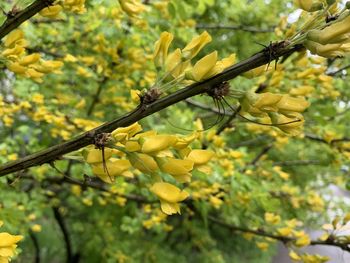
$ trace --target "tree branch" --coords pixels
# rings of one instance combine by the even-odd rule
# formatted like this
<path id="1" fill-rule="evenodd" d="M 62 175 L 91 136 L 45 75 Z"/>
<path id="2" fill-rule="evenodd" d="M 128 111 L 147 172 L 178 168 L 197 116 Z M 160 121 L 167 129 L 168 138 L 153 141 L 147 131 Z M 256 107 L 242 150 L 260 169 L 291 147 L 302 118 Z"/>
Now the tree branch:
<path id="1" fill-rule="evenodd" d="M 33 232 L 33 231 L 30 230 L 29 233 L 29 235 L 33 243 L 35 251 L 35 258 L 34 262 L 36 263 L 40 263 L 41 260 L 40 255 L 40 248 L 39 243 L 37 237 Z"/>
<path id="2" fill-rule="evenodd" d="M 132 111 L 117 119 L 106 123 L 79 136 L 68 141 L 48 148 L 39 152 L 30 155 L 23 158 L 6 164 L 0 167 L 0 176 L 42 164 L 52 162 L 58 159 L 63 155 L 79 149 L 88 145 L 93 144 L 95 136 L 101 133 L 109 133 L 119 127 L 124 127 L 132 124 L 152 114 L 193 96 L 204 93 L 225 81 L 230 80 L 245 72 L 270 62 L 275 59 L 300 49 L 299 46 L 287 49 L 285 47 L 285 42 L 274 43 L 274 54 L 271 58 L 271 47 L 266 48 L 251 57 L 236 64 L 230 67 L 221 73 L 207 80 L 197 83 L 192 84 L 169 95 L 159 99 L 152 103 L 145 105 L 141 105 Z"/>
<path id="3" fill-rule="evenodd" d="M 232 225 L 212 216 L 208 216 L 208 219 L 212 222 L 227 228 L 233 231 L 248 233 L 260 236 L 271 238 L 283 242 L 281 243 L 286 243 L 295 241 L 296 239 L 294 238 L 282 236 L 269 233 L 261 229 L 254 230 L 252 229 Z M 309 245 L 327 245 L 337 247 L 345 251 L 350 252 L 350 249 L 349 244 L 337 242 L 331 238 L 326 239 L 328 240 L 322 241 L 316 240 L 312 240 Z"/>
<path id="4" fill-rule="evenodd" d="M 196 25 L 196 29 L 200 29 L 217 30 L 223 29 L 228 30 L 238 30 L 253 33 L 270 33 L 274 31 L 274 28 L 272 28 L 262 29 L 249 26 L 239 25 Z"/>
<path id="5" fill-rule="evenodd" d="M 23 10 L 19 12 L 14 15 L 8 15 L 6 20 L 5 21 L 0 27 L 0 40 L 13 30 L 15 29 L 24 22 L 29 19 L 36 14 L 46 7 L 52 4 L 56 0 L 37 0 Z"/>
<path id="6" fill-rule="evenodd" d="M 91 116 L 92 113 L 96 105 L 99 101 L 100 99 L 100 95 L 105 85 L 108 80 L 108 78 L 106 77 L 104 77 L 99 85 L 97 90 L 93 97 L 92 101 L 87 113 L 87 116 Z"/>
<path id="7" fill-rule="evenodd" d="M 54 216 L 62 232 L 64 239 L 66 250 L 66 261 L 67 263 L 71 263 L 73 259 L 73 255 L 71 243 L 68 231 L 65 224 L 64 219 L 60 212 L 58 207 L 54 207 L 52 208 L 53 210 Z"/>
<path id="8" fill-rule="evenodd" d="M 350 65 L 347 65 L 335 71 L 327 73 L 328 76 L 334 76 L 338 74 L 343 72 L 345 70 L 349 68 L 350 68 Z"/>

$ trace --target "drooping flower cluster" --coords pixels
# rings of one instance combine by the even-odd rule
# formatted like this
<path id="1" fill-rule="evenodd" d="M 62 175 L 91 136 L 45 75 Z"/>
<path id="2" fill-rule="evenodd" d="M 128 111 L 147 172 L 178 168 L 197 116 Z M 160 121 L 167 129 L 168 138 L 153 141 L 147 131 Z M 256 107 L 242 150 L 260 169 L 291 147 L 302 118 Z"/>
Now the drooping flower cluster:
<path id="1" fill-rule="evenodd" d="M 289 40 L 293 45 L 301 43 L 312 53 L 327 58 L 331 58 L 343 56 L 350 51 L 350 40 L 349 42 L 350 30 L 349 26 L 350 20 L 350 16 L 349 3 L 346 3 L 346 7 L 339 11 L 337 7 L 337 1 L 330 0 L 328 1 L 317 1 L 307 0 L 305 1 L 297 0 L 295 5 L 308 12 L 312 12 L 319 11 L 315 14 L 310 16 L 301 29 Z M 323 21 L 325 16 L 329 16 L 333 19 L 326 18 L 326 25 Z"/>
<path id="2" fill-rule="evenodd" d="M 18 29 L 13 31 L 8 35 L 3 44 L 3 49 L 0 54 L 0 58 L 4 60 L 7 68 L 11 71 L 17 74 L 31 79 L 37 82 L 42 82 L 42 78 L 45 74 L 52 73 L 60 73 L 59 69 L 64 65 L 61 61 L 46 61 L 42 59 L 39 53 L 26 54 L 26 49 L 27 43 L 24 38 L 24 34 L 22 30 Z"/>
<path id="3" fill-rule="evenodd" d="M 183 81 L 198 82 L 209 78 L 221 72 L 226 68 L 235 63 L 235 54 L 232 54 L 228 57 L 221 60 L 218 60 L 217 50 L 211 53 L 198 60 L 193 66 L 190 61 L 200 52 L 202 48 L 212 40 L 211 36 L 205 31 L 201 35 L 194 37 L 182 50 L 178 48 L 174 51 L 168 54 L 168 50 L 173 39 L 173 35 L 168 32 L 163 32 L 160 37 L 160 39 L 156 42 L 153 57 L 154 63 L 158 70 L 164 70 L 164 76 L 160 78 L 165 83 L 173 80 L 172 85 Z"/>
<path id="4" fill-rule="evenodd" d="M 132 125 L 124 128 L 118 128 L 110 134 L 110 141 L 104 149 L 104 153 L 99 149 L 95 149 L 91 147 L 86 148 L 83 153 L 85 161 L 91 165 L 93 173 L 106 183 L 113 183 L 114 177 L 120 175 L 133 178 L 134 174 L 130 170 L 131 167 L 150 176 L 155 183 L 150 189 L 161 199 L 162 206 L 162 211 L 167 214 L 180 213 L 178 203 L 184 200 L 189 195 L 172 184 L 165 183 L 160 175 L 161 173 L 170 175 L 174 182 L 181 183 L 191 182 L 192 172 L 195 169 L 205 172 L 208 172 L 207 162 L 215 155 L 210 151 L 198 149 L 193 149 L 189 146 L 198 136 L 197 132 L 185 137 L 173 135 L 162 134 L 158 134 L 154 131 L 142 132 L 142 127 L 137 123 Z"/>
<path id="5" fill-rule="evenodd" d="M 242 112 L 246 112 L 253 116 L 262 118 L 266 117 L 270 119 L 270 123 L 274 125 L 282 131 L 286 133 L 291 135 L 295 135 L 299 134 L 302 128 L 304 122 L 304 118 L 301 113 L 310 105 L 305 99 L 300 97 L 296 98 L 286 95 L 280 94 L 276 94 L 268 92 L 259 94 L 249 90 L 241 100 Z"/>
<path id="6" fill-rule="evenodd" d="M 11 256 L 12 258 L 15 254 L 15 250 L 19 241 L 23 239 L 23 236 L 19 235 L 12 235 L 6 232 L 0 232 L 0 262 L 3 263 L 9 263 Z M 0 228 L 3 224 L 2 220 L 0 221 Z"/>

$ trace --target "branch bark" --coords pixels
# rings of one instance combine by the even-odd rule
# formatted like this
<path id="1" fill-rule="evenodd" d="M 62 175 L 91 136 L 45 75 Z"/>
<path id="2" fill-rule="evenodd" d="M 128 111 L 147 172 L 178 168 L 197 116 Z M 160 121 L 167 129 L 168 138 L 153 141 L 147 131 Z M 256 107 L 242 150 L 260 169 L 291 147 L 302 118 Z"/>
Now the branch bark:
<path id="1" fill-rule="evenodd" d="M 288 237 L 272 234 L 260 229 L 255 230 L 242 227 L 233 225 L 225 222 L 217 218 L 212 216 L 208 216 L 208 219 L 212 222 L 216 224 L 220 225 L 234 231 L 253 234 L 256 235 L 271 238 L 280 241 L 284 243 L 292 242 L 296 240 L 295 238 Z M 309 245 L 326 245 L 330 246 L 337 247 L 345 251 L 350 252 L 350 249 L 349 244 L 343 243 L 341 243 L 332 239 L 333 238 L 328 238 L 327 240 L 323 241 L 316 240 L 312 240 Z"/>
<path id="2" fill-rule="evenodd" d="M 300 49 L 300 46 L 293 47 L 288 49 L 284 48 L 284 42 L 274 43 L 274 51 L 272 56 L 271 51 L 271 47 L 266 48 L 247 59 L 240 62 L 230 67 L 221 73 L 207 80 L 197 83 L 192 84 L 169 95 L 159 99 L 152 103 L 138 106 L 137 108 L 121 117 L 106 123 L 79 136 L 68 141 L 48 148 L 15 161 L 6 164 L 0 167 L 0 176 L 15 172 L 46 163 L 49 163 L 61 158 L 62 155 L 72 152 L 93 143 L 96 135 L 103 133 L 109 133 L 118 128 L 128 126 L 154 113 L 193 96 L 204 93 L 225 81 L 231 80 L 245 72 L 271 62 L 273 60 Z"/>
<path id="3" fill-rule="evenodd" d="M 37 0 L 23 10 L 13 15 L 8 15 L 7 19 L 5 21 L 0 27 L 0 40 L 24 22 L 32 17 L 46 7 L 52 4 L 56 0 Z"/>

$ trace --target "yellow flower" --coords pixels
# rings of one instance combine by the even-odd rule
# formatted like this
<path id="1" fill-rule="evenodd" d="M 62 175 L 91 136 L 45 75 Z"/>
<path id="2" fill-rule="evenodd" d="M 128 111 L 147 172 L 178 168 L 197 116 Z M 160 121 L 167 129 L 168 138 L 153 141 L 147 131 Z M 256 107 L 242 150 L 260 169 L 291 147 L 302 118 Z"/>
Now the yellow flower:
<path id="1" fill-rule="evenodd" d="M 278 224 L 281 220 L 280 216 L 278 215 L 272 214 L 274 213 L 267 213 L 269 212 L 265 213 L 264 217 L 266 222 L 270 224 L 274 224 L 272 225 Z"/>
<path id="2" fill-rule="evenodd" d="M 54 6 L 49 6 L 43 9 L 39 12 L 40 15 L 46 17 L 51 18 L 55 18 L 59 14 L 62 9 L 63 8 L 59 5 L 52 5 Z"/>
<path id="3" fill-rule="evenodd" d="M 136 122 L 136 123 L 126 127 L 118 128 L 111 133 L 111 134 L 114 138 L 116 141 L 120 141 L 123 142 L 141 131 L 142 131 L 142 129 L 141 125 Z"/>
<path id="4" fill-rule="evenodd" d="M 122 160 L 115 158 L 111 158 L 105 162 L 105 166 L 103 163 L 94 164 L 92 165 L 92 169 L 93 173 L 106 183 L 112 183 L 114 180 L 113 176 L 114 177 L 120 175 L 131 167 L 130 161 L 126 160 Z"/>
<path id="5" fill-rule="evenodd" d="M 19 62 L 20 65 L 24 66 L 28 66 L 28 65 L 36 63 L 38 60 L 39 62 L 40 57 L 41 57 L 39 53 L 33 53 L 33 54 L 25 56 L 26 57 L 21 58 L 21 60 Z"/>
<path id="6" fill-rule="evenodd" d="M 98 149 L 96 149 L 89 147 L 91 148 L 84 149 L 83 152 L 83 156 L 86 162 L 90 164 L 99 163 L 103 162 L 103 159 L 102 150 Z M 113 150 L 109 148 L 105 148 L 104 151 L 104 156 L 106 162 L 112 155 L 113 153 Z"/>
<path id="7" fill-rule="evenodd" d="M 256 242 L 257 247 L 263 251 L 265 251 L 269 248 L 269 244 L 266 242 Z"/>
<path id="8" fill-rule="evenodd" d="M 160 182 L 159 183 L 155 183 L 150 189 L 153 193 L 157 195 L 160 200 L 161 204 L 161 209 L 165 214 L 169 215 L 177 213 L 181 214 L 180 213 L 180 208 L 178 203 L 186 199 L 189 195 L 186 191 L 181 191 L 180 189 L 173 185 L 168 183 Z"/>
<path id="9" fill-rule="evenodd" d="M 292 260 L 296 261 L 300 261 L 301 259 L 301 258 L 297 253 L 292 250 L 291 252 L 290 250 L 289 256 Z"/>
<path id="10" fill-rule="evenodd" d="M 191 70 L 186 73 L 186 78 L 191 79 L 197 81 L 197 82 L 205 79 L 210 77 L 210 76 L 209 72 L 213 69 L 217 62 L 217 51 L 215 51 L 207 55 L 201 59 L 195 64 Z"/>
<path id="11" fill-rule="evenodd" d="M 4 232 L 3 232 L 1 233 L 0 234 L 0 261 L 1 263 L 5 263 L 9 262 L 11 256 L 12 257 L 14 255 L 17 245 L 16 243 L 23 239 L 23 236 L 17 235 L 12 235 L 8 233 Z M 2 225 L 2 221 L 0 221 L 0 226 Z"/>
<path id="12" fill-rule="evenodd" d="M 182 183 L 186 182 L 190 182 L 191 178 L 191 172 L 193 168 L 194 163 L 190 160 L 185 160 L 169 158 L 158 158 L 158 162 L 160 163 L 160 168 L 162 171 L 171 175 L 179 182 Z"/>
<path id="13" fill-rule="evenodd" d="M 276 94 L 268 92 L 260 94 L 255 93 L 251 91 L 246 94 L 249 100 L 250 95 L 251 97 L 251 105 L 261 111 L 266 112 L 274 112 L 278 110 L 278 106 L 277 103 L 282 99 L 283 95 L 279 94 Z M 254 100 L 254 95 L 256 98 L 256 100 Z"/>
<path id="14" fill-rule="evenodd" d="M 40 64 L 37 64 L 31 65 L 32 68 L 39 72 L 47 74 L 53 72 L 57 70 L 63 66 L 63 62 L 59 61 L 40 61 Z"/>
<path id="15" fill-rule="evenodd" d="M 303 233 L 299 238 L 295 241 L 295 245 L 298 247 L 304 247 L 310 245 L 311 241 L 310 237 L 307 234 Z"/>
<path id="16" fill-rule="evenodd" d="M 162 32 L 164 33 L 161 33 L 160 39 L 156 42 L 153 56 L 153 60 L 156 66 L 156 67 L 160 67 L 164 65 L 167 57 L 168 55 L 168 49 L 173 39 L 173 35 L 171 33 L 167 32 Z"/>
<path id="17" fill-rule="evenodd" d="M 315 88 L 313 86 L 307 85 L 302 85 L 304 86 L 299 86 L 301 87 L 291 89 L 289 93 L 292 95 L 299 96 L 305 96 L 310 95 L 313 91 L 314 93 Z"/>
<path id="18" fill-rule="evenodd" d="M 345 52 L 347 52 L 347 49 L 342 49 L 342 43 L 330 44 L 323 45 L 313 41 L 308 40 L 304 42 L 304 46 L 313 54 L 316 54 L 323 57 L 328 58 L 333 58 L 339 56 L 344 56 Z"/>
<path id="19" fill-rule="evenodd" d="M 192 150 L 187 157 L 187 159 L 193 161 L 194 163 L 194 165 L 202 165 L 208 163 L 214 155 L 214 152 L 206 150 L 195 149 L 197 150 Z"/>
<path id="20" fill-rule="evenodd" d="M 310 103 L 303 98 L 297 97 L 299 98 L 294 98 L 287 95 L 284 95 L 279 101 L 276 106 L 278 108 L 278 112 L 287 116 L 295 116 L 295 112 L 301 113 L 302 112 L 308 107 L 309 107 Z"/>
<path id="21" fill-rule="evenodd" d="M 287 236 L 291 235 L 291 234 L 293 230 L 292 228 L 288 227 L 284 227 L 282 228 L 278 228 L 277 230 L 278 234 L 282 235 L 283 236 Z"/>
<path id="22" fill-rule="evenodd" d="M 22 30 L 18 29 L 17 29 L 8 34 L 8 35 L 4 43 L 5 48 L 6 47 L 10 47 L 14 45 L 18 41 L 24 38 L 24 34 Z"/>
<path id="23" fill-rule="evenodd" d="M 281 114 L 277 114 L 271 115 L 271 117 L 272 123 L 276 125 L 276 127 L 285 133 L 289 135 L 295 136 L 301 133 L 303 129 L 304 120 L 303 116 L 299 113 L 295 113 L 293 118 L 290 118 L 286 116 Z"/>
<path id="24" fill-rule="evenodd" d="M 200 35 L 198 36 L 193 38 L 187 46 L 182 50 L 183 56 L 186 59 L 191 59 L 196 56 L 203 47 L 213 39 L 211 37 L 206 30 Z"/>
<path id="25" fill-rule="evenodd" d="M 119 0 L 119 2 L 123 11 L 127 13 L 129 16 L 134 17 L 136 16 L 145 10 L 145 7 L 140 1 L 136 0 Z"/>
<path id="26" fill-rule="evenodd" d="M 213 206 L 214 208 L 219 209 L 223 203 L 223 202 L 224 201 L 219 198 L 215 196 L 210 196 L 209 201 Z"/>
<path id="27" fill-rule="evenodd" d="M 170 72 L 170 73 L 173 78 L 177 78 L 181 76 L 185 71 L 185 70 L 190 64 L 190 60 L 182 62 L 182 54 L 180 49 L 179 48 L 177 49 L 168 55 L 165 61 L 165 66 L 166 72 Z"/>
<path id="28" fill-rule="evenodd" d="M 6 49 L 0 54 L 3 56 L 8 57 L 12 56 L 17 57 L 23 54 L 25 51 L 24 47 L 17 45 L 16 45 L 12 48 Z"/>
<path id="29" fill-rule="evenodd" d="M 208 72 L 205 78 L 207 78 L 211 77 L 220 73 L 230 66 L 234 64 L 236 59 L 236 55 L 235 54 L 231 54 L 230 56 L 221 60 L 216 62 L 215 66 Z"/>
<path id="30" fill-rule="evenodd" d="M 27 70 L 27 68 L 23 66 L 22 66 L 17 62 L 9 62 L 11 63 L 7 64 L 7 68 L 11 71 L 18 74 L 25 74 Z"/>
<path id="31" fill-rule="evenodd" d="M 183 137 L 178 137 L 176 142 L 173 146 L 174 148 L 178 150 L 185 149 L 187 148 L 189 144 L 193 142 L 194 140 L 198 138 L 199 134 L 196 132 L 193 133 L 187 136 Z"/>
<path id="32" fill-rule="evenodd" d="M 34 224 L 31 228 L 32 231 L 35 232 L 41 232 L 42 230 L 42 229 L 41 225 L 37 224 Z"/>
<path id="33" fill-rule="evenodd" d="M 141 152 L 149 154 L 152 153 L 158 152 L 166 149 L 175 144 L 177 139 L 174 135 L 153 135 L 155 136 L 150 136 L 141 138 L 140 141 L 141 146 L 142 144 Z"/>
<path id="34" fill-rule="evenodd" d="M 154 158 L 146 154 L 140 153 L 130 153 L 132 154 L 128 154 L 128 158 L 130 161 L 133 167 L 147 174 L 152 174 L 158 170 L 158 166 Z"/>
<path id="35" fill-rule="evenodd" d="M 313 30 L 309 31 L 307 35 L 307 39 L 324 45 L 327 44 L 339 43 L 349 39 L 349 36 L 346 34 L 350 32 L 349 22 L 350 24 L 350 16 L 347 16 L 346 18 L 327 27 L 321 30 Z"/>

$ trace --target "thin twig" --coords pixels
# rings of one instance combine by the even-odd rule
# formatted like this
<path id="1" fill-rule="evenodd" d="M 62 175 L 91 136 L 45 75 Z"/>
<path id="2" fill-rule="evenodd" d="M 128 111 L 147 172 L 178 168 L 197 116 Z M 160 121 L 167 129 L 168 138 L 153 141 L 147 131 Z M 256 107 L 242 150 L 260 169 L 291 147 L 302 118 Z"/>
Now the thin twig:
<path id="1" fill-rule="evenodd" d="M 30 230 L 29 233 L 29 235 L 33 243 L 35 251 L 35 258 L 34 262 L 36 263 L 40 263 L 41 259 L 40 254 L 40 248 L 39 243 L 37 237 L 33 232 L 33 231 Z"/>
<path id="2" fill-rule="evenodd" d="M 327 73 L 328 76 L 334 76 L 338 74 L 343 72 L 345 70 L 349 68 L 350 68 L 350 65 L 347 65 L 335 71 Z"/>
<path id="3" fill-rule="evenodd" d="M 23 10 L 17 13 L 13 16 L 8 15 L 6 20 L 5 21 L 0 27 L 0 40 L 13 30 L 15 29 L 24 22 L 32 17 L 43 9 L 47 7 L 52 4 L 56 0 L 37 0 Z"/>
<path id="4" fill-rule="evenodd" d="M 223 29 L 226 30 L 238 30 L 253 33 L 270 33 L 274 31 L 274 29 L 273 27 L 265 29 L 261 29 L 249 26 L 235 25 L 196 25 L 196 29 L 200 29 L 217 30 Z"/>
<path id="5" fill-rule="evenodd" d="M 100 99 L 100 95 L 105 85 L 108 80 L 108 78 L 106 77 L 104 77 L 99 85 L 97 90 L 93 97 L 92 102 L 88 110 L 87 115 L 87 116 L 91 116 L 96 105 L 99 101 Z"/>
<path id="6" fill-rule="evenodd" d="M 274 161 L 273 166 L 298 166 L 315 165 L 322 165 L 322 163 L 318 160 L 286 160 L 288 161 L 275 162 Z"/>
<path id="7" fill-rule="evenodd" d="M 216 217 L 210 216 L 208 216 L 208 219 L 212 222 L 216 224 L 220 225 L 234 231 L 253 234 L 255 235 L 262 236 L 274 239 L 280 241 L 284 243 L 292 242 L 296 240 L 295 238 L 288 237 L 272 234 L 260 229 L 255 230 L 238 226 L 233 225 L 225 222 L 221 220 Z M 326 239 L 328 240 L 322 241 L 316 240 L 312 240 L 309 245 L 325 245 L 337 247 L 345 251 L 350 252 L 349 244 L 340 243 L 330 238 Z"/>
<path id="8" fill-rule="evenodd" d="M 61 214 L 58 207 L 54 207 L 52 208 L 54 215 L 54 216 L 62 232 L 64 239 L 66 250 L 66 261 L 67 263 L 71 263 L 73 258 L 73 255 L 71 241 L 69 236 L 69 232 L 66 226 L 64 221 L 64 217 Z"/>

